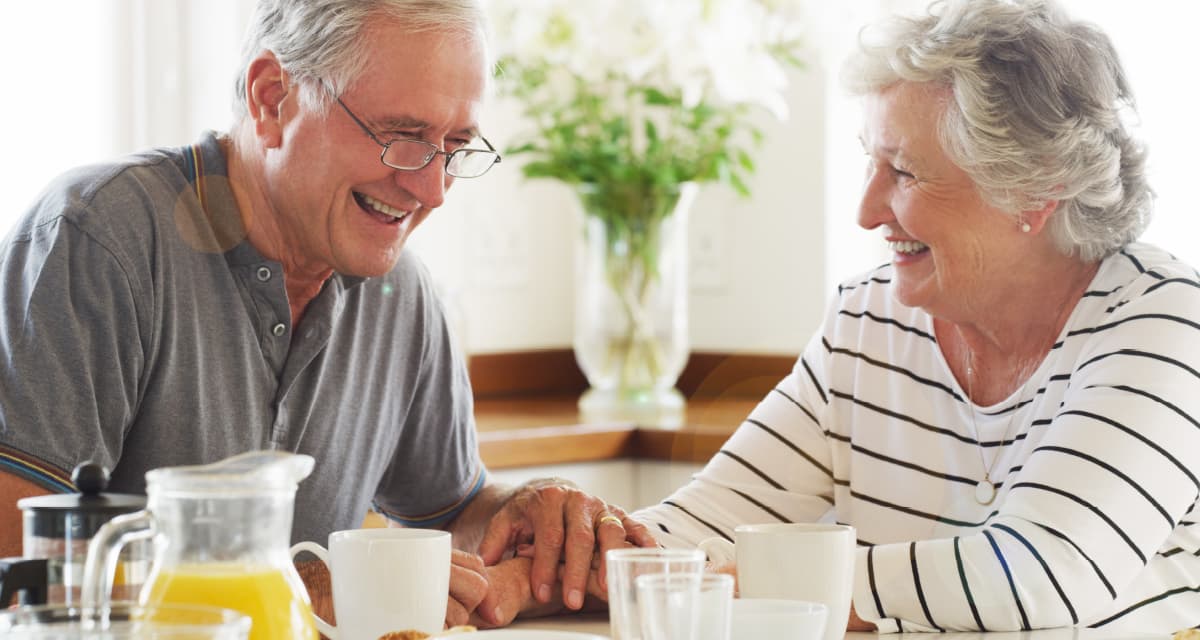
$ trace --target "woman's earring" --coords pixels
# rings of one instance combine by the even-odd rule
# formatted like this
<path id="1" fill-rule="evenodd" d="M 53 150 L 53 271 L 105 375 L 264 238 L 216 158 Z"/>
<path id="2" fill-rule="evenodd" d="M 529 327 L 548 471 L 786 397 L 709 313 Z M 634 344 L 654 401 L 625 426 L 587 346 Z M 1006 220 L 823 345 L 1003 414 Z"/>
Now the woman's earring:
<path id="1" fill-rule="evenodd" d="M 1031 230 L 1031 225 L 1027 222 L 1022 221 L 1019 228 L 1020 228 L 1021 232 L 1025 233 L 1029 233 Z"/>

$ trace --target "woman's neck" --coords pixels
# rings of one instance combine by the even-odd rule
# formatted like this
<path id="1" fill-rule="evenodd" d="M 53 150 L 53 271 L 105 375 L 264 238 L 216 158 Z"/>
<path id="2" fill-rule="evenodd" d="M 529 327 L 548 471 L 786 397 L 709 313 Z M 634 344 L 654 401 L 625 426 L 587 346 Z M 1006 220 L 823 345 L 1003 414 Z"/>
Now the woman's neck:
<path id="1" fill-rule="evenodd" d="M 935 331 L 945 359 L 964 389 L 971 388 L 973 403 L 988 406 L 1007 398 L 1029 379 L 1052 348 L 1099 268 L 1099 263 L 1085 263 L 1062 255 L 1061 260 L 1037 273 L 1037 277 L 1009 288 L 1009 295 L 994 296 L 995 302 L 956 319 L 935 318 Z M 968 380 L 968 366 L 972 372 Z"/>

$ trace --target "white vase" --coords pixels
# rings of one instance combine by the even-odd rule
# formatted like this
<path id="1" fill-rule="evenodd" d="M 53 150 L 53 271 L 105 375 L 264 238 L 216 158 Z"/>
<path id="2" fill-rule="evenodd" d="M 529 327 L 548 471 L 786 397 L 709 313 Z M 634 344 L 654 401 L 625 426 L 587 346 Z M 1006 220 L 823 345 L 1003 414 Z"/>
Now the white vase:
<path id="1" fill-rule="evenodd" d="M 579 406 L 585 422 L 630 422 L 640 426 L 678 427 L 683 423 L 684 399 L 674 385 L 688 358 L 688 326 L 687 229 L 688 213 L 698 187 L 693 183 L 684 183 L 666 191 L 642 194 L 635 189 L 603 191 L 590 184 L 577 189 L 582 211 L 583 232 L 576 256 L 576 294 L 574 354 L 591 387 L 580 397 Z"/>

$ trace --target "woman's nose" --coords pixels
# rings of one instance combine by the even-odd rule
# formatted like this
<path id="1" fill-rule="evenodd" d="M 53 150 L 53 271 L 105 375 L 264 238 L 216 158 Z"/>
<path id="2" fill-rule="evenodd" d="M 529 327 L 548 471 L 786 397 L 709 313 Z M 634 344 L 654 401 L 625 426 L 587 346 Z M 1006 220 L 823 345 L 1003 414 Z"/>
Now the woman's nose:
<path id="1" fill-rule="evenodd" d="M 861 228 L 870 230 L 891 221 L 894 217 L 891 211 L 885 179 L 886 172 L 874 170 L 873 167 L 868 167 L 857 216 L 857 222 Z"/>

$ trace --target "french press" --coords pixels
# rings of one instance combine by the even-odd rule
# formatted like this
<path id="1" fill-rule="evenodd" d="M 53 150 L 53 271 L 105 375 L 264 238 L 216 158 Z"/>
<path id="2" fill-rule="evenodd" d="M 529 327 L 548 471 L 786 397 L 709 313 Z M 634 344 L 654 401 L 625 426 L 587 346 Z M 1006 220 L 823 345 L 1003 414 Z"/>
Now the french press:
<path id="1" fill-rule="evenodd" d="M 88 545 L 97 530 L 115 516 L 140 510 L 146 506 L 146 496 L 104 493 L 108 483 L 108 470 L 92 461 L 75 466 L 71 478 L 79 493 L 30 497 L 17 501 L 23 518 L 22 558 L 0 559 L 0 607 L 10 606 L 14 595 L 20 593 L 20 604 L 78 604 Z M 152 550 L 149 541 L 141 541 L 128 545 L 122 552 L 114 585 L 113 599 L 134 598 L 147 576 Z"/>

